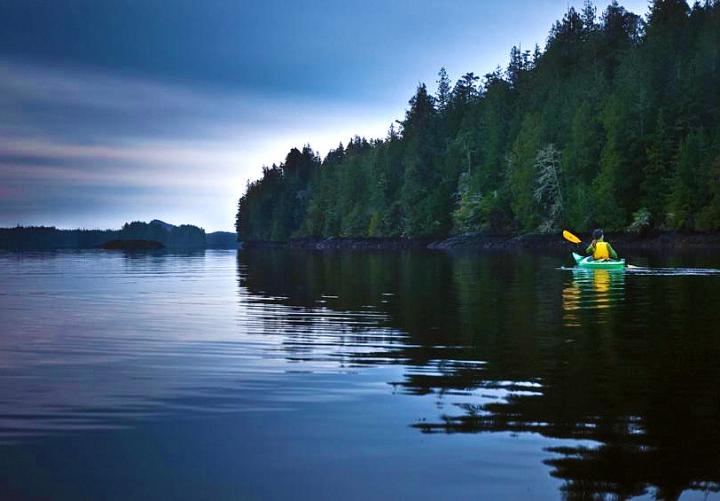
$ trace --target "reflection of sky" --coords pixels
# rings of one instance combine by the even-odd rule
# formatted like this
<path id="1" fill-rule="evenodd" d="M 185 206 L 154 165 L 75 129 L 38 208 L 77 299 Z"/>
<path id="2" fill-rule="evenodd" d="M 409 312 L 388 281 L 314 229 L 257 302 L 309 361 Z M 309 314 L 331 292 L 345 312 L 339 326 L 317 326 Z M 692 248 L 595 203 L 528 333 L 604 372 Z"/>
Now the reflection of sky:
<path id="1" fill-rule="evenodd" d="M 0 272 L 4 288 L 13 294 L 0 294 L 2 322 L 0 345 L 0 443 L 46 432 L 129 425 L 129 420 L 171 413 L 274 410 L 283 410 L 300 401 L 332 401 L 345 398 L 349 390 L 332 384 L 337 374 L 354 368 L 353 355 L 372 349 L 390 349 L 401 342 L 395 331 L 375 326 L 385 316 L 376 312 L 351 313 L 291 308 L 281 304 L 282 299 L 255 297 L 237 286 L 235 252 L 201 253 L 186 256 L 144 255 L 134 257 L 100 252 L 28 256 L 0 255 Z M 287 385 L 287 372 L 302 371 L 309 376 L 292 375 L 293 385 Z M 387 385 L 374 383 L 374 392 L 387 393 Z M 332 386 L 318 391 L 320 383 Z"/>
<path id="2" fill-rule="evenodd" d="M 343 311 L 320 306 L 313 308 L 288 305 L 287 298 L 251 291 L 241 284 L 246 270 L 237 267 L 235 251 L 202 252 L 186 255 L 122 254 L 99 252 L 17 255 L 0 255 L 0 271 L 4 288 L 13 294 L 0 294 L 3 327 L 0 342 L 0 444 L 39 434 L 132 425 L 133 420 L 197 412 L 287 410 L 299 403 L 347 400 L 360 394 L 421 396 L 407 382 L 416 377 L 442 380 L 449 372 L 466 370 L 477 374 L 477 388 L 433 388 L 419 404 L 410 404 L 409 410 L 431 417 L 439 410 L 455 415 L 459 405 L 507 402 L 508 398 L 537 395 L 542 385 L 533 381 L 482 381 L 483 361 L 433 358 L 420 365 L 408 365 L 407 350 L 418 348 L 406 333 L 387 326 L 387 315 L 370 305 L 362 311 Z M 454 353 L 437 348 L 447 358 Z"/>
<path id="3" fill-rule="evenodd" d="M 66 227 L 117 227 L 127 220 L 161 218 L 175 223 L 190 222 L 212 230 L 232 228 L 236 200 L 247 180 L 258 177 L 262 165 L 282 161 L 289 147 L 310 143 L 321 154 L 355 134 L 381 138 L 393 120 L 401 117 L 405 103 L 420 80 L 433 84 L 438 67 L 445 65 L 454 79 L 469 70 L 481 75 L 506 62 L 510 46 L 518 44 L 527 49 L 544 40 L 551 23 L 572 3 L 557 0 L 501 2 L 439 1 L 357 2 L 174 2 L 172 8 L 157 0 L 142 2 L 13 0 L 0 5 L 0 225 L 49 224 Z M 646 10 L 645 1 L 623 2 L 638 13 Z"/>

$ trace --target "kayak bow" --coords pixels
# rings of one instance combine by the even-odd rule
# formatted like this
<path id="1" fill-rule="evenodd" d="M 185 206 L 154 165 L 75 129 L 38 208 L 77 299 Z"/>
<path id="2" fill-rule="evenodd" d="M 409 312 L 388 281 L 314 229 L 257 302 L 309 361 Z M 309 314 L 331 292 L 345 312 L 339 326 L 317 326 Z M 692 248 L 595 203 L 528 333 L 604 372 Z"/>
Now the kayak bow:
<path id="1" fill-rule="evenodd" d="M 591 256 L 584 257 L 576 253 L 572 253 L 577 265 L 582 268 L 591 269 L 621 269 L 625 268 L 625 259 L 593 260 Z"/>

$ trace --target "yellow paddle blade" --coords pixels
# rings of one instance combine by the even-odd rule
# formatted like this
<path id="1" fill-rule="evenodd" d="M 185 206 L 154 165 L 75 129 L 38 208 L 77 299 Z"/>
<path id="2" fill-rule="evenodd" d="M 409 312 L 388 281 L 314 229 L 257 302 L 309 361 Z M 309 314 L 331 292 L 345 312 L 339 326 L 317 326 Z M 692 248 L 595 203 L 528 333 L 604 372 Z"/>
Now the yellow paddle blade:
<path id="1" fill-rule="evenodd" d="M 577 244 L 581 243 L 581 239 L 576 236 L 570 232 L 566 230 L 563 230 L 562 234 L 565 239 L 575 244 Z"/>

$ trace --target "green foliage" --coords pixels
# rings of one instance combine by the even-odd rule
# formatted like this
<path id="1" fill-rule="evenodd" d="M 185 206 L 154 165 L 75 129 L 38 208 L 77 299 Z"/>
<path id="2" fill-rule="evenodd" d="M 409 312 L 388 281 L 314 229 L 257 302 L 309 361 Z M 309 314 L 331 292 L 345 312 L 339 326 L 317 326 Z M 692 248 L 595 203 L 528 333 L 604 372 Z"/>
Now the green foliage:
<path id="1" fill-rule="evenodd" d="M 626 146 L 625 139 L 622 133 L 622 126 L 626 119 L 626 112 L 617 96 L 613 96 L 609 101 L 606 107 L 603 119 L 606 131 L 606 141 L 600 155 L 599 172 L 597 176 L 593 181 L 593 207 L 592 214 L 595 225 L 612 230 L 622 228 L 626 225 L 624 212 L 624 205 L 620 203 L 621 196 L 620 187 L 624 176 L 628 174 L 627 157 L 622 153 Z"/>
<path id="2" fill-rule="evenodd" d="M 554 145 L 550 144 L 539 151 L 535 160 L 536 182 L 534 198 L 542 218 L 538 230 L 543 233 L 558 231 L 563 222 L 565 208 L 561 179 L 559 153 Z"/>
<path id="3" fill-rule="evenodd" d="M 668 220 L 669 226 L 674 229 L 694 229 L 695 214 L 705 205 L 707 192 L 706 177 L 707 172 L 705 134 L 701 131 L 693 131 L 681 142 L 678 152 L 677 166 L 672 183 L 672 190 L 668 202 L 669 209 Z"/>
<path id="4" fill-rule="evenodd" d="M 649 225 L 654 221 L 659 225 L 666 220 L 667 202 L 670 187 L 669 170 L 672 152 L 669 134 L 663 111 L 658 112 L 656 128 L 650 137 L 650 141 L 646 149 L 646 160 L 643 170 L 643 179 L 640 186 L 643 207 L 648 211 L 650 218 Z"/>
<path id="5" fill-rule="evenodd" d="M 279 166 L 275 165 L 263 168 L 263 177 L 259 180 L 248 184 L 245 195 L 239 200 L 236 221 L 236 230 L 241 240 L 260 240 L 283 241 L 296 234 L 304 222 L 309 210 L 318 210 L 318 205 L 310 205 L 311 181 L 315 175 L 320 162 L 318 158 L 308 145 L 301 150 L 294 148 L 289 152 L 284 163 Z"/>
<path id="6" fill-rule="evenodd" d="M 482 229 L 483 221 L 483 200 L 481 195 L 472 190 L 470 184 L 469 173 L 465 172 L 460 176 L 457 207 L 453 213 L 453 227 L 457 233 L 464 233 L 476 231 Z"/>
<path id="7" fill-rule="evenodd" d="M 537 215 L 534 195 L 536 178 L 535 163 L 540 144 L 539 126 L 540 122 L 538 115 L 527 115 L 511 149 L 508 164 L 508 171 L 510 188 L 512 195 L 511 207 L 522 230 L 527 231 L 533 231 L 539 224 L 539 220 Z"/>
<path id="8" fill-rule="evenodd" d="M 627 230 L 631 232 L 637 233 L 641 233 L 646 230 L 650 226 L 651 220 L 651 212 L 646 208 L 644 207 L 633 213 L 632 220 L 631 224 L 628 226 Z"/>
<path id="9" fill-rule="evenodd" d="M 664 228 L 720 230 L 720 176 L 718 168 L 720 124 L 720 2 L 703 2 L 690 8 L 684 0 L 653 0 L 646 23 L 614 1 L 601 13 L 587 1 L 579 13 L 572 8 L 551 28 L 545 51 L 511 48 L 509 64 L 481 78 L 468 72 L 453 84 L 444 68 L 439 71 L 436 95 L 430 95 L 424 85 L 419 85 L 399 126 L 392 125 L 385 139 L 369 141 L 358 137 L 330 152 L 322 162 L 308 147 L 292 150 L 282 164 L 264 169 L 262 179 L 249 184 L 239 203 L 236 224 L 241 240 L 283 240 L 299 236 L 396 237 L 440 237 L 454 232 L 487 231 L 497 232 L 550 231 L 565 223 L 582 232 L 598 225 L 610 230 Z"/>
<path id="10" fill-rule="evenodd" d="M 698 216 L 696 226 L 697 230 L 720 230 L 720 152 L 717 151 L 720 149 L 720 141 L 716 140 L 713 154 L 715 159 L 709 164 L 707 183 L 707 190 L 709 201 L 701 210 Z"/>

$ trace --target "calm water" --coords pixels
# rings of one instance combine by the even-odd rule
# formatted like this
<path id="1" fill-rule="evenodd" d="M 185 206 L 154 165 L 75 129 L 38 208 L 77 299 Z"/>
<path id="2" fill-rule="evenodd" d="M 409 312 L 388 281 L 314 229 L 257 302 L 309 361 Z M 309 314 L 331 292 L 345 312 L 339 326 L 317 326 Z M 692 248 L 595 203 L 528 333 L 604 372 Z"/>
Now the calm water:
<path id="1" fill-rule="evenodd" d="M 594 495 L 698 499 L 720 496 L 720 256 L 629 257 L 644 268 L 627 272 L 566 270 L 570 257 L 497 254 L 451 256 L 438 253 L 325 253 L 273 251 L 209 251 L 195 254 L 128 254 L 105 252 L 0 254 L 0 498 L 28 498 L 353 499 L 473 499 L 584 498 Z"/>

